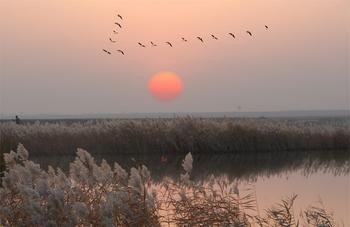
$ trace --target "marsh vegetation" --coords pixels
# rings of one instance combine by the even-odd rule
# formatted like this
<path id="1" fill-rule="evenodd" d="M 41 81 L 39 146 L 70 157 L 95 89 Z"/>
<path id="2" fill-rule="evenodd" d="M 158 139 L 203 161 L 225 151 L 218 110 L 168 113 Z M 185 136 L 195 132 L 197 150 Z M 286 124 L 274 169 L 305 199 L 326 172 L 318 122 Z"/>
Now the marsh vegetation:
<path id="1" fill-rule="evenodd" d="M 235 118 L 199 118 L 186 117 L 167 119 L 148 119 L 52 121 L 23 121 L 19 125 L 12 122 L 0 121 L 0 154 L 6 158 L 1 159 L 2 177 L 0 217 L 0 225 L 9 226 L 40 226 L 44 225 L 61 226 L 203 226 L 340 226 L 331 212 L 320 203 L 299 209 L 294 203 L 300 199 L 291 191 L 279 192 L 283 197 L 278 197 L 262 209 L 262 205 L 253 186 L 243 187 L 239 183 L 243 179 L 252 182 L 260 177 L 268 177 L 287 172 L 292 173 L 300 170 L 307 175 L 317 172 L 331 173 L 330 180 L 335 176 L 348 176 L 350 171 L 350 134 L 348 118 L 293 119 Z M 335 205 L 343 216 L 346 208 Z M 30 151 L 30 161 L 27 152 L 24 146 Z"/>
<path id="2" fill-rule="evenodd" d="M 178 154 L 182 155 L 190 152 L 194 154 L 232 154 L 236 153 L 247 154 L 256 154 L 280 152 L 311 151 L 340 151 L 334 155 L 341 155 L 341 151 L 349 150 L 350 146 L 349 137 L 350 139 L 349 119 L 279 119 L 203 118 L 181 117 L 183 118 L 160 119 L 108 120 L 74 121 L 44 121 L 28 122 L 18 125 L 13 122 L 0 122 L 0 148 L 2 152 L 7 152 L 11 149 L 15 149 L 18 143 L 22 143 L 31 151 L 32 155 L 74 154 L 77 147 L 81 147 L 90 151 L 95 154 L 101 153 L 106 154 L 153 154 L 157 153 Z"/>
<path id="3" fill-rule="evenodd" d="M 191 176 L 193 161 L 191 153 L 187 154 L 182 161 L 182 171 L 179 181 L 174 181 L 169 178 L 160 183 L 154 182 L 148 169 L 143 165 L 126 171 L 117 162 L 112 166 L 102 159 L 101 164 L 97 164 L 92 156 L 84 150 L 78 148 L 77 157 L 70 164 L 68 175 L 58 168 L 49 167 L 47 171 L 43 170 L 40 166 L 29 160 L 27 150 L 20 144 L 15 152 L 6 153 L 4 157 L 6 169 L 0 190 L 0 224 L 4 226 L 129 226 L 256 226 L 322 226 L 326 227 L 337 226 L 332 213 L 328 212 L 322 205 L 309 207 L 299 212 L 295 211 L 293 205 L 298 196 L 292 195 L 281 200 L 262 213 L 258 209 L 258 199 L 255 195 L 253 189 L 239 190 L 237 183 L 225 178 L 210 177 L 207 181 L 192 181 Z"/>

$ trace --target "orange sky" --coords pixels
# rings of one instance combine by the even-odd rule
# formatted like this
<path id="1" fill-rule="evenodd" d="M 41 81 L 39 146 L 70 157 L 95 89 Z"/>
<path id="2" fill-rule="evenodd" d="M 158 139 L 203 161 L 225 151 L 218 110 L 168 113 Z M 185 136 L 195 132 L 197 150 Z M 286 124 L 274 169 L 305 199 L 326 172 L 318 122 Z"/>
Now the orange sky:
<path id="1" fill-rule="evenodd" d="M 233 0 L 211 1 L 207 0 L 107 1 L 72 0 L 34 1 L 12 0 L 4 2 L 0 10 L 1 32 L 1 108 L 3 112 L 41 113 L 134 112 L 234 111 L 239 104 L 246 110 L 344 109 L 349 107 L 349 44 L 347 11 L 350 7 L 349 1 L 341 0 L 280 1 L 276 0 Z M 168 104 L 158 103 L 148 94 L 147 83 L 153 74 L 163 70 L 173 71 L 180 75 L 186 87 L 184 94 L 178 99 Z M 113 36 L 117 12 L 124 16 L 123 25 L 119 35 Z M 112 50 L 123 49 L 127 56 L 114 55 L 108 57 L 102 53 L 101 48 Z M 156 48 L 139 48 L 138 41 L 148 44 L 151 40 L 162 45 Z M 220 37 L 218 41 L 208 39 L 211 32 Z M 207 41 L 204 45 L 194 39 L 199 35 Z M 236 33 L 237 40 L 229 39 L 228 32 Z M 174 43 L 174 49 L 164 45 L 165 40 Z M 185 44 L 179 40 L 183 35 L 191 42 Z M 254 38 L 247 37 L 246 30 L 252 30 Z M 112 44 L 108 40 L 111 35 L 118 43 Z M 266 23 L 271 28 L 268 32 L 263 28 Z"/>

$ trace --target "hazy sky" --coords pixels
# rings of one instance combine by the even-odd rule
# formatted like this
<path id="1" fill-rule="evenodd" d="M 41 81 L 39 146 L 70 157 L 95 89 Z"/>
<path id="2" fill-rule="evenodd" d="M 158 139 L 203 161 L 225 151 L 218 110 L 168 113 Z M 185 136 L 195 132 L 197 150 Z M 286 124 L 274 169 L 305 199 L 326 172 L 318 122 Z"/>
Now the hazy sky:
<path id="1" fill-rule="evenodd" d="M 123 1 L 61 0 L 3 0 L 0 9 L 0 112 L 25 114 L 52 113 L 70 114 L 93 113 L 164 112 L 209 112 L 236 111 L 238 106 L 247 111 L 342 109 L 348 109 L 350 104 L 349 43 L 350 0 L 344 0 L 201 0 L 127 0 Z M 183 93 L 173 101 L 158 101 L 147 91 L 147 83 L 154 74 L 163 70 L 176 72 L 182 79 L 184 86 Z M 119 34 L 115 36 L 112 31 L 116 28 L 117 12 L 124 16 Z M 119 54 L 106 55 L 101 51 L 102 47 L 114 51 L 118 49 L 125 49 L 126 57 Z M 148 45 L 151 40 L 162 45 L 155 48 L 140 48 L 136 43 L 140 41 Z M 194 39 L 200 35 L 206 40 L 205 45 Z M 164 45 L 165 40 L 174 43 L 174 49 Z M 234 41 L 228 36 L 228 32 L 234 32 L 237 37 Z M 211 33 L 219 37 L 217 41 L 208 38 Z M 108 41 L 109 37 L 117 39 L 116 45 Z M 252 30 L 253 38 L 249 37 L 245 30 Z M 182 35 L 188 39 L 188 43 L 181 42 Z M 267 32 L 264 27 L 265 23 L 271 27 Z"/>

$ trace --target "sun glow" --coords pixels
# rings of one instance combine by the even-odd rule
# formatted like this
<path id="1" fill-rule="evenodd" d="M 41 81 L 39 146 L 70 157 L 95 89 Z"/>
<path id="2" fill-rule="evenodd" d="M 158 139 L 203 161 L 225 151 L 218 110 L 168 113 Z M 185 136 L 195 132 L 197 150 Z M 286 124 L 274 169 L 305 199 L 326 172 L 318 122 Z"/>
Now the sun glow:
<path id="1" fill-rule="evenodd" d="M 176 73 L 170 72 L 159 72 L 154 75 L 150 80 L 148 84 L 148 88 L 151 94 L 157 99 L 163 101 L 167 101 L 172 100 L 179 96 L 182 93 L 183 89 L 183 83 L 181 79 Z"/>

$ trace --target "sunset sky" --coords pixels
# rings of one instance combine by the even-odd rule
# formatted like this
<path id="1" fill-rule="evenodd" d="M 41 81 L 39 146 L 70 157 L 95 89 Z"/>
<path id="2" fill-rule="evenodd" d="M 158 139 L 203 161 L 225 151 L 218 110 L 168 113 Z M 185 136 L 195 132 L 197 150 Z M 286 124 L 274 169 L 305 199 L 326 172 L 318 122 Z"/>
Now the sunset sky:
<path id="1" fill-rule="evenodd" d="M 96 113 L 163 112 L 213 112 L 236 111 L 239 105 L 243 111 L 252 111 L 340 109 L 348 109 L 350 104 L 349 41 L 350 1 L 346 0 L 219 0 L 113 0 L 109 1 L 75 0 L 7 0 L 0 2 L 0 110 L 2 114 L 20 113 L 25 114 L 45 114 L 49 113 L 70 114 Z M 169 71 L 177 74 L 183 85 L 181 92 L 176 98 L 169 100 L 158 100 L 149 90 L 149 83 L 153 75 L 161 71 Z M 204 38 L 204 44 L 195 39 L 196 35 Z M 113 22 L 121 22 L 123 28 L 119 29 Z M 146 44 L 146 49 L 138 46 L 137 41 Z M 228 32 L 236 34 L 236 40 L 229 37 Z M 117 53 L 117 49 L 125 50 L 125 56 Z M 165 45 L 166 40 L 174 44 L 173 48 Z M 105 54 L 102 49 L 109 49 L 113 55 Z M 158 47 L 150 47 L 149 41 L 157 43 Z M 210 34 L 215 34 L 220 40 L 211 39 Z M 122 21 L 116 17 L 118 13 L 125 17 Z M 249 37 L 245 30 L 253 32 L 253 37 Z M 115 44 L 109 41 L 110 36 L 116 40 Z M 181 37 L 188 39 L 187 43 L 181 41 Z M 116 35 L 112 33 L 114 29 L 120 32 Z M 268 31 L 263 27 L 269 25 Z"/>

